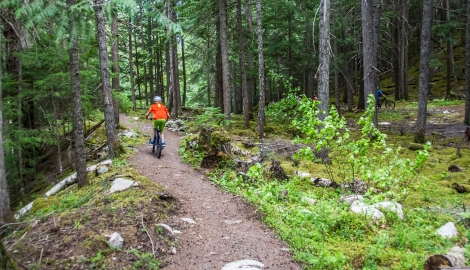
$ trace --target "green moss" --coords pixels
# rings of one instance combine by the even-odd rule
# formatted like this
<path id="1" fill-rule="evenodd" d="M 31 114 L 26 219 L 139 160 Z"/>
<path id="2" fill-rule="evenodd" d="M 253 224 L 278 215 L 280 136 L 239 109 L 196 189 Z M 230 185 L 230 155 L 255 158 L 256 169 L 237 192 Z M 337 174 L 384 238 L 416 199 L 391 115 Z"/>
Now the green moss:
<path id="1" fill-rule="evenodd" d="M 231 141 L 230 134 L 226 131 L 222 129 L 218 129 L 220 130 L 215 130 L 211 133 L 210 144 L 212 147 L 216 147 L 220 145 L 223 145 Z"/>
<path id="2" fill-rule="evenodd" d="M 34 202 L 30 212 L 34 215 L 36 213 L 39 211 L 46 214 L 59 206 L 60 202 L 59 198 L 55 196 L 50 196 L 48 197 L 43 197 L 37 198 Z"/>

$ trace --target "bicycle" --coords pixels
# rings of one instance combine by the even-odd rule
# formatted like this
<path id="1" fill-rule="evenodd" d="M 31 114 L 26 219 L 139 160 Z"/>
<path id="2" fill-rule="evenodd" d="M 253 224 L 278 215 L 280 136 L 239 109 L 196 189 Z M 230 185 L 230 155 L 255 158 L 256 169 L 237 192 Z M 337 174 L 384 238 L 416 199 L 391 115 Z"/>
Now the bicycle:
<path id="1" fill-rule="evenodd" d="M 153 144 L 152 151 L 153 152 L 156 154 L 157 158 L 160 158 L 161 156 L 161 152 L 163 148 L 161 138 L 160 132 L 160 128 L 158 127 L 156 128 L 155 129 L 155 135 L 153 140 Z"/>
<path id="2" fill-rule="evenodd" d="M 378 110 L 382 105 L 385 105 L 385 108 L 388 109 L 394 109 L 396 104 L 395 103 L 394 101 L 390 100 L 389 100 L 384 96 L 383 98 L 379 99 L 377 103 L 376 104 Z"/>

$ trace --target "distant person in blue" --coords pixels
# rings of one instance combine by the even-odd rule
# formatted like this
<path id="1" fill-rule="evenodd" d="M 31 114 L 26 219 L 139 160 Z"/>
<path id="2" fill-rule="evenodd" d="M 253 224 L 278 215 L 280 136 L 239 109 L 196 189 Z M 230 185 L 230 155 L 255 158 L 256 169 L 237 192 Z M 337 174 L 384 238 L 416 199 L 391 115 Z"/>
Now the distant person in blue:
<path id="1" fill-rule="evenodd" d="M 381 90 L 380 90 L 378 86 L 377 87 L 376 96 L 376 100 L 378 107 L 381 107 L 380 100 L 383 96 L 384 98 L 386 97 Z"/>

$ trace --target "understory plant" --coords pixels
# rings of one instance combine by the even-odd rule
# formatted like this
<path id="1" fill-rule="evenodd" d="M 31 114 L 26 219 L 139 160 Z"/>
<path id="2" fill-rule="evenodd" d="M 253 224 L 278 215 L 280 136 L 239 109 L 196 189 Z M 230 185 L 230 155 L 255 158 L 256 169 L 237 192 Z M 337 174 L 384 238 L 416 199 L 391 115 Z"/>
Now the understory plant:
<path id="1" fill-rule="evenodd" d="M 293 119 L 293 124 L 303 135 L 296 138 L 295 143 L 302 143 L 306 145 L 297 152 L 295 158 L 304 158 L 314 161 L 319 161 L 319 153 L 322 153 L 322 161 L 331 180 L 341 183 L 353 181 L 359 179 L 366 182 L 368 186 L 368 195 L 375 200 L 387 199 L 401 202 L 409 194 L 409 189 L 418 184 L 416 180 L 429 156 L 430 143 L 425 144 L 424 150 L 418 151 L 414 160 L 400 157 L 401 147 L 394 149 L 388 146 L 386 142 L 386 135 L 380 132 L 373 124 L 375 110 L 373 94 L 368 96 L 368 108 L 356 124 L 362 126 L 359 135 L 353 134 L 347 127 L 345 118 L 340 116 L 333 105 L 330 110 L 328 115 L 319 109 L 319 101 L 308 99 L 302 99 L 299 109 L 303 118 Z M 320 113 L 325 115 L 323 122 L 319 117 Z"/>

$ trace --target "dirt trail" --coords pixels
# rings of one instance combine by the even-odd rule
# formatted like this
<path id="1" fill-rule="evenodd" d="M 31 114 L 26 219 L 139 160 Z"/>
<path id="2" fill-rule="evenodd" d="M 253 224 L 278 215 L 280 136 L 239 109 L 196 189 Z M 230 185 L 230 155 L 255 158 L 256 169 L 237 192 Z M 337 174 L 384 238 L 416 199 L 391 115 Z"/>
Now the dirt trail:
<path id="1" fill-rule="evenodd" d="M 182 136 L 166 128 L 165 133 L 166 148 L 162 152 L 160 160 L 153 155 L 150 145 L 145 144 L 138 147 L 138 153 L 130 160 L 141 174 L 167 188 L 168 192 L 177 200 L 177 212 L 167 220 L 161 222 L 183 232 L 179 239 L 180 244 L 176 247 L 176 254 L 163 264 L 163 269 L 175 270 L 192 269 L 220 269 L 226 264 L 230 262 L 247 259 L 259 261 L 265 265 L 264 269 L 301 269 L 300 265 L 294 262 L 286 244 L 281 241 L 266 225 L 261 222 L 260 216 L 254 207 L 239 198 L 217 188 L 202 173 L 183 163 L 178 154 L 179 143 Z M 146 121 L 142 124 L 131 121 L 129 116 L 121 116 L 122 122 L 127 127 L 138 128 L 145 134 L 151 134 L 151 121 Z M 192 224 L 182 220 L 182 218 L 190 218 L 197 223 Z"/>

